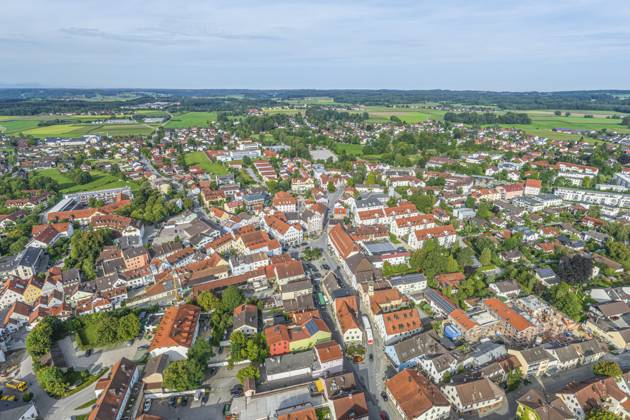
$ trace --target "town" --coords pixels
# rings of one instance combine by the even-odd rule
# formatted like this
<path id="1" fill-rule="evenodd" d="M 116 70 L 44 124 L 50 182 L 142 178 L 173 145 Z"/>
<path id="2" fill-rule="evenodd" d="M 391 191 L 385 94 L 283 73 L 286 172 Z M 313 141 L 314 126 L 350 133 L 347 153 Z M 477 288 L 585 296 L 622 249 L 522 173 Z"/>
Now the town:
<path id="1" fill-rule="evenodd" d="M 0 134 L 0 308 L 2 312 L 0 331 L 0 418 L 15 419 L 428 419 L 482 418 L 559 419 L 630 419 L 630 130 L 630 117 L 615 118 L 621 130 L 596 130 L 579 138 L 568 137 L 561 125 L 540 136 L 527 131 L 527 111 L 494 115 L 490 124 L 469 121 L 486 117 L 471 104 L 371 108 L 362 104 L 337 104 L 334 100 L 250 101 L 224 111 L 186 111 L 186 99 L 147 99 L 132 106 L 110 102 L 103 118 L 80 108 L 55 117 L 59 120 L 92 119 L 72 127 L 103 124 L 118 127 L 110 133 L 48 136 L 44 130 L 61 124 L 49 115 L 36 128 Z M 128 128 L 141 120 L 153 129 L 143 134 Z M 0 117 L 9 128 L 26 117 Z M 426 117 L 405 121 L 422 111 Z"/>

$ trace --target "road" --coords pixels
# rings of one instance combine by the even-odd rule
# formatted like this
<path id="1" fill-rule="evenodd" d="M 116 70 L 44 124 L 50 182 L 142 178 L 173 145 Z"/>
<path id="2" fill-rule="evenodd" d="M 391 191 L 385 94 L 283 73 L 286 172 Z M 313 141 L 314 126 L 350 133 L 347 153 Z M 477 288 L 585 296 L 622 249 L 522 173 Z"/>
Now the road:
<path id="1" fill-rule="evenodd" d="M 370 419 L 379 419 L 381 410 L 385 410 L 389 415 L 390 419 L 395 419 L 399 417 L 392 404 L 383 402 L 380 395 L 384 388 L 384 380 L 388 363 L 384 351 L 384 347 L 378 334 L 374 334 L 375 341 L 373 345 L 367 347 L 366 360 L 362 363 L 352 363 L 349 359 L 344 360 L 345 371 L 352 370 L 365 393 Z M 343 286 L 352 289 L 339 266 L 338 262 L 329 250 L 327 230 L 329 219 L 335 204 L 343 192 L 339 189 L 333 193 L 328 195 L 328 216 L 325 220 L 323 235 L 316 239 L 308 242 L 308 248 L 322 248 L 322 258 L 312 263 L 323 275 L 330 271 L 334 271 Z M 332 304 L 319 308 L 325 322 L 330 326 L 333 337 L 338 343 L 343 343 L 343 339 L 335 324 Z M 330 266 L 330 270 L 322 269 L 323 264 Z M 368 353 L 374 356 L 373 360 L 369 360 Z M 365 308 L 360 310 L 365 314 Z M 304 248 L 300 247 L 299 252 Z"/>
<path id="2" fill-rule="evenodd" d="M 179 182 L 173 179 L 168 178 L 164 176 L 152 165 L 151 161 L 144 156 L 141 156 L 141 163 L 149 169 L 160 181 L 174 185 L 175 190 L 178 192 L 184 190 L 184 186 Z"/>

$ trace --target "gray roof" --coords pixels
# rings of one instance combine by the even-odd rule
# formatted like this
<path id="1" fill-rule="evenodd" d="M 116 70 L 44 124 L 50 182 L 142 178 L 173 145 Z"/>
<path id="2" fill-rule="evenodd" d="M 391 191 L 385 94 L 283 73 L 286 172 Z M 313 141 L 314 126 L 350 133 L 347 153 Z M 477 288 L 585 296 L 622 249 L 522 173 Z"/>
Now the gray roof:
<path id="1" fill-rule="evenodd" d="M 36 247 L 28 247 L 23 250 L 20 254 L 17 259 L 17 266 L 35 267 L 38 263 L 41 257 L 43 256 L 44 250 L 40 248 Z"/>
<path id="2" fill-rule="evenodd" d="M 274 375 L 280 373 L 287 373 L 306 368 L 312 368 L 315 361 L 315 357 L 313 351 L 305 351 L 303 352 L 293 353 L 267 358 L 264 363 L 266 375 Z"/>
<path id="3" fill-rule="evenodd" d="M 426 277 L 420 273 L 413 273 L 409 274 L 392 277 L 389 280 L 390 286 L 395 287 L 401 285 L 411 284 L 426 281 Z"/>
<path id="4" fill-rule="evenodd" d="M 427 331 L 403 340 L 393 345 L 394 350 L 398 358 L 401 363 L 423 355 L 442 354 L 447 352 L 447 349 L 439 343 L 434 334 L 433 331 Z"/>

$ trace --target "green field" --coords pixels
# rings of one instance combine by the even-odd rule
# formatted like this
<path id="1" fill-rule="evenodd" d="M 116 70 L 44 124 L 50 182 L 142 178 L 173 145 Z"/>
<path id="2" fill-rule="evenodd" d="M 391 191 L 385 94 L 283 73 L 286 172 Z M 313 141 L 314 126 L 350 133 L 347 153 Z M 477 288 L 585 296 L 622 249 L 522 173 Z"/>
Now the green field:
<path id="1" fill-rule="evenodd" d="M 371 121 L 380 122 L 389 121 L 390 117 L 394 116 L 398 117 L 401 121 L 412 124 L 432 119 L 438 120 L 442 120 L 445 113 L 445 111 L 437 110 L 426 108 L 413 108 L 393 107 L 369 106 L 364 108 L 368 113 Z"/>
<path id="2" fill-rule="evenodd" d="M 352 155 L 357 156 L 361 155 L 363 150 L 363 146 L 359 144 L 337 143 L 335 146 L 335 151 L 336 153 L 340 153 L 344 150 L 348 155 Z"/>
<path id="3" fill-rule="evenodd" d="M 189 112 L 181 114 L 177 114 L 172 117 L 165 126 L 167 128 L 180 128 L 203 127 L 208 127 L 208 121 L 217 121 L 217 112 Z"/>
<path id="4" fill-rule="evenodd" d="M 69 175 L 61 172 L 56 168 L 37 170 L 36 174 L 50 177 L 59 183 L 62 193 L 70 193 L 86 191 L 94 191 L 127 186 L 131 187 L 132 189 L 136 189 L 140 186 L 136 182 L 123 180 L 108 173 L 103 171 L 90 171 L 93 179 L 90 183 L 80 185 L 75 183 L 70 177 Z"/>
<path id="5" fill-rule="evenodd" d="M 194 152 L 190 152 L 185 154 L 185 159 L 186 163 L 190 166 L 199 166 L 209 174 L 218 175 L 225 175 L 229 174 L 229 170 L 221 164 L 217 162 L 211 162 L 206 153 L 201 151 L 196 151 Z"/>
<path id="6" fill-rule="evenodd" d="M 301 109 L 294 109 L 272 108 L 264 108 L 263 111 L 266 114 L 272 114 L 270 115 L 279 114 L 294 115 L 302 113 L 305 110 Z"/>

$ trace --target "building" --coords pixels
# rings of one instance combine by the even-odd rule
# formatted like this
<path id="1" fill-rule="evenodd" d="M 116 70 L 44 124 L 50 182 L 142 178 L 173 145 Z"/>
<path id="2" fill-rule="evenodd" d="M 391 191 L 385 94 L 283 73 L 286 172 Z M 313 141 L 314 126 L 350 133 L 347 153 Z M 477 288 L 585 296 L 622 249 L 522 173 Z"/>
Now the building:
<path id="1" fill-rule="evenodd" d="M 155 357 L 163 354 L 167 354 L 171 360 L 177 360 L 186 359 L 188 351 L 195 341 L 197 337 L 199 329 L 200 308 L 194 305 L 187 304 L 177 306 L 169 307 L 164 314 L 148 349 L 151 355 Z"/>
<path id="2" fill-rule="evenodd" d="M 317 362 L 313 370 L 313 377 L 319 377 L 321 376 L 325 377 L 343 372 L 343 352 L 341 346 L 336 341 L 332 340 L 318 344 L 313 348 Z"/>
<path id="3" fill-rule="evenodd" d="M 440 246 L 449 247 L 455 243 L 457 237 L 455 229 L 452 225 L 446 225 L 444 226 L 437 226 L 432 228 L 416 230 L 410 233 L 408 241 L 409 246 L 414 249 L 419 249 L 423 247 L 425 242 L 433 239 L 437 241 Z"/>
<path id="4" fill-rule="evenodd" d="M 516 357 L 520 364 L 521 373 L 523 377 L 527 377 L 534 376 L 538 377 L 546 374 L 548 370 L 554 367 L 557 362 L 556 358 L 542 347 L 533 347 L 520 350 L 516 349 L 509 349 L 507 353 Z"/>
<path id="5" fill-rule="evenodd" d="M 356 343 L 362 343 L 363 339 L 363 332 L 361 329 L 358 318 L 359 314 L 358 308 L 359 306 L 357 297 L 353 295 L 354 296 L 341 297 L 334 300 L 336 322 L 343 337 L 343 341 L 346 346 Z"/>
<path id="6" fill-rule="evenodd" d="M 432 383 L 417 370 L 409 369 L 405 369 L 386 381 L 385 386 L 387 394 L 403 419 L 416 420 L 435 420 L 444 419 L 449 417 L 451 408 L 450 404 L 439 388 Z"/>
<path id="7" fill-rule="evenodd" d="M 457 412 L 462 414 L 474 412 L 481 414 L 489 411 L 501 405 L 506 398 L 504 391 L 487 378 L 483 378 L 460 384 L 452 385 L 443 385 L 442 390 L 446 397 L 452 404 Z"/>
<path id="8" fill-rule="evenodd" d="M 595 378 L 585 382 L 579 383 L 574 382 L 570 383 L 556 394 L 576 418 L 580 420 L 585 419 L 588 412 L 594 409 L 603 409 L 612 412 L 622 418 L 626 418 L 629 414 L 626 408 L 628 404 L 628 394 L 622 390 L 614 378 L 609 377 L 607 378 Z"/>
<path id="9" fill-rule="evenodd" d="M 88 420 L 119 420 L 123 417 L 125 409 L 134 385 L 138 380 L 140 375 L 138 370 L 136 364 L 125 358 L 122 359 L 115 363 L 107 377 L 101 379 L 97 382 L 95 391 L 97 399 L 94 407 L 88 416 Z"/>
<path id="10" fill-rule="evenodd" d="M 422 323 L 417 309 L 402 309 L 395 311 L 382 314 L 375 316 L 375 324 L 377 329 L 383 340 L 385 345 L 392 344 L 404 338 L 421 331 L 422 327 Z"/>
<path id="11" fill-rule="evenodd" d="M 258 331 L 258 306 L 251 304 L 242 304 L 235 308 L 233 312 L 233 331 L 239 331 L 246 335 L 255 335 Z"/>

